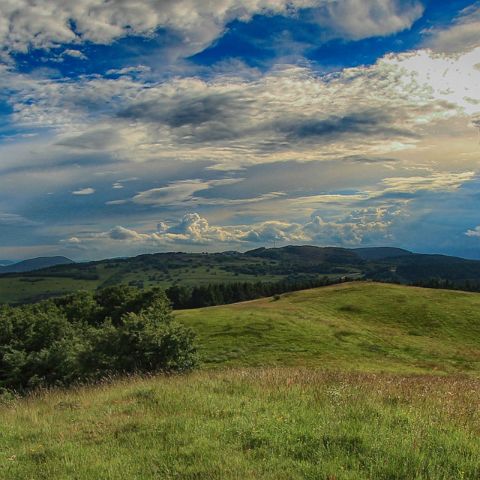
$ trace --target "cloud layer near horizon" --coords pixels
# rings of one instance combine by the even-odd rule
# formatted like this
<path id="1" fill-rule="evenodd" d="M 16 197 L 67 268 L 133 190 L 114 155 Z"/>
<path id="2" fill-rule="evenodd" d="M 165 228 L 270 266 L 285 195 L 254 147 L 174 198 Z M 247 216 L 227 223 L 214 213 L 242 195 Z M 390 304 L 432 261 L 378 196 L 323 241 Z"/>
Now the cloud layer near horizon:
<path id="1" fill-rule="evenodd" d="M 413 27 L 426 11 L 421 1 L 371 0 L 261 0 L 208 2 L 144 0 L 133 3 L 96 0 L 64 1 L 46 0 L 40 9 L 27 0 L 0 4 L 0 48 L 4 61 L 0 65 L 0 112 L 5 120 L 0 125 L 0 253 L 19 256 L 60 251 L 79 257 L 100 257 L 112 254 L 139 253 L 146 249 L 173 249 L 187 244 L 194 248 L 241 248 L 271 242 L 353 245 L 388 244 L 474 255 L 479 155 L 477 130 L 480 123 L 480 40 L 475 37 L 480 8 L 476 3 L 461 11 L 449 22 L 420 30 L 415 48 L 393 51 L 396 35 Z M 298 59 L 278 57 L 256 66 L 245 56 L 216 59 L 205 66 L 186 58 L 220 44 L 224 36 L 264 18 L 290 25 L 315 25 L 319 32 L 317 45 L 359 45 L 372 37 L 392 40 L 392 49 L 369 63 L 326 67 L 303 57 L 305 46 L 298 50 Z M 91 50 L 96 43 L 120 49 L 120 39 L 130 39 L 137 50 L 145 42 L 160 42 L 152 54 L 127 57 L 122 65 L 103 64 L 93 71 L 82 70 L 82 65 L 94 65 Z M 440 245 L 424 241 L 427 231 L 441 239 Z M 449 217 L 441 227 L 434 219 L 443 211 Z"/>

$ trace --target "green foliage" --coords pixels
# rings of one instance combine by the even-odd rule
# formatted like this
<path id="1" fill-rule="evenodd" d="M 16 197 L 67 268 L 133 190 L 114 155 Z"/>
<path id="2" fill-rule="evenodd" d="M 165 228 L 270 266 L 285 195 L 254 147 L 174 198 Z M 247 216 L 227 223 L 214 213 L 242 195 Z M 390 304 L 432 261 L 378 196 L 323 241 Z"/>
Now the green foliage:
<path id="1" fill-rule="evenodd" d="M 14 307 L 0 307 L 0 387 L 23 392 L 37 387 L 64 386 L 78 381 L 97 380 L 108 375 L 120 373 L 167 371 L 180 371 L 192 368 L 195 364 L 194 338 L 190 330 L 172 319 L 169 301 L 162 291 L 156 290 L 146 293 L 127 287 L 113 287 L 94 295 L 83 292 L 53 301 L 49 301 L 30 306 Z"/>

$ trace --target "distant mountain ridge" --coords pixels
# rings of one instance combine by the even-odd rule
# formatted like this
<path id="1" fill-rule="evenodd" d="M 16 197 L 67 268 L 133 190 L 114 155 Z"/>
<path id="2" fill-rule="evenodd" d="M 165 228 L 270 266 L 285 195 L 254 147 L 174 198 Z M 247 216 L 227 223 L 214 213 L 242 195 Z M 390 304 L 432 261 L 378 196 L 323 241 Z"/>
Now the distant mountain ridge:
<path id="1" fill-rule="evenodd" d="M 23 273 L 61 265 L 72 264 L 76 262 L 66 257 L 62 256 L 54 256 L 52 257 L 39 257 L 26 260 L 15 263 L 7 264 L 0 267 L 0 274 L 7 273 Z"/>
<path id="2" fill-rule="evenodd" d="M 368 247 L 364 248 L 355 248 L 351 250 L 365 260 L 379 260 L 404 256 L 416 255 L 412 252 L 404 249 L 392 247 Z"/>
<path id="3" fill-rule="evenodd" d="M 17 263 L 17 262 L 9 260 L 0 260 L 0 267 L 11 265 L 15 263 Z"/>

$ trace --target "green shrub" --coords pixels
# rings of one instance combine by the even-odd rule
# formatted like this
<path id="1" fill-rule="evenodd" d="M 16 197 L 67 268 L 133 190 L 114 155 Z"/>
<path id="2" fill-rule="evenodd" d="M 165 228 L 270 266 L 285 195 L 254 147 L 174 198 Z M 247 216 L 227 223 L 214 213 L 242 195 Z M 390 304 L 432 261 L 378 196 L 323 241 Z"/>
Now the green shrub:
<path id="1" fill-rule="evenodd" d="M 108 375 L 121 373 L 169 371 L 181 371 L 194 368 L 196 359 L 193 333 L 173 320 L 170 305 L 166 296 L 159 290 L 143 293 L 127 287 L 116 287 L 104 292 L 99 292 L 94 296 L 83 292 L 60 299 L 29 306 L 0 308 L 0 388 L 23 392 L 40 387 L 65 386 L 75 382 L 99 379 Z"/>

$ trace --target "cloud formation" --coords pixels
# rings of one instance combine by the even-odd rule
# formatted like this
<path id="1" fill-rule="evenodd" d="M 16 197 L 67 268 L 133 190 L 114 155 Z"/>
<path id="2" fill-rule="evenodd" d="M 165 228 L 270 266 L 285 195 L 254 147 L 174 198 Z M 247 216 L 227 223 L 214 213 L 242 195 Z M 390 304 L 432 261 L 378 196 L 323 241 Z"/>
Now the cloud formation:
<path id="1" fill-rule="evenodd" d="M 471 225 L 477 225 L 478 195 L 478 130 L 480 123 L 480 45 L 478 35 L 478 2 L 459 13 L 452 2 L 429 2 L 391 0 L 146 0 L 128 1 L 84 0 L 0 1 L 0 210 L 9 216 L 0 217 L 0 252 L 21 246 L 23 252 L 81 248 L 96 258 L 186 245 L 197 249 L 245 248 L 266 242 L 359 245 L 394 242 L 412 237 L 419 246 L 428 238 L 465 246 L 473 245 Z M 19 236 L 17 228 L 31 220 L 29 236 Z M 446 221 L 427 220 L 449 208 Z"/>
<path id="2" fill-rule="evenodd" d="M 39 225 L 39 223 L 28 219 L 20 215 L 9 213 L 4 213 L 0 212 L 0 227 L 4 226 L 5 227 L 30 227 Z"/>
<path id="3" fill-rule="evenodd" d="M 475 4 L 468 7 L 463 10 L 452 24 L 441 28 L 432 28 L 425 31 L 426 38 L 425 45 L 431 48 L 437 52 L 441 52 L 449 54 L 454 54 L 463 53 L 472 50 L 480 45 L 480 5 L 476 1 Z"/>
<path id="4" fill-rule="evenodd" d="M 466 235 L 469 237 L 480 237 L 480 226 L 478 226 L 473 229 L 470 229 L 465 232 L 465 236 Z"/>
<path id="5" fill-rule="evenodd" d="M 419 1 L 413 0 L 402 1 L 378 0 L 345 0 L 341 1 L 327 2 L 314 15 L 317 22 L 329 30 L 333 36 L 339 36 L 343 38 L 357 40 L 377 36 L 386 36 L 410 28 L 414 22 L 420 18 L 424 11 L 424 6 Z"/>
<path id="6" fill-rule="evenodd" d="M 366 240 L 388 238 L 387 228 L 398 213 L 385 208 L 355 210 L 341 221 L 326 221 L 317 215 L 304 224 L 273 220 L 247 225 L 223 226 L 211 225 L 208 220 L 197 213 L 186 214 L 177 223 L 167 224 L 160 221 L 155 232 L 139 232 L 133 229 L 117 226 L 106 232 L 75 236 L 62 242 L 68 246 L 90 245 L 103 242 L 122 242 L 137 246 L 161 248 L 184 244 L 189 245 L 212 246 L 226 245 L 244 248 L 251 245 L 268 245 L 274 242 L 289 243 L 315 242 L 320 244 L 359 245 Z"/>
<path id="7" fill-rule="evenodd" d="M 480 71 L 477 67 L 480 53 L 480 47 L 461 56 L 448 57 L 424 51 L 384 56 L 372 66 L 349 68 L 337 73 L 322 75 L 307 67 L 285 66 L 248 80 L 233 74 L 207 80 L 192 76 L 157 82 L 148 82 L 125 75 L 114 77 L 85 76 L 76 80 L 37 79 L 0 68 L 0 86 L 9 94 L 8 101 L 12 109 L 11 119 L 20 129 L 53 129 L 57 135 L 54 144 L 44 147 L 77 154 L 83 152 L 96 153 L 130 161 L 142 161 L 174 157 L 180 160 L 206 160 L 236 167 L 252 163 L 293 159 L 314 160 L 336 157 L 384 156 L 400 149 L 410 148 L 434 131 L 439 123 L 457 118 L 473 126 L 480 111 L 477 87 L 480 81 Z"/>
<path id="8" fill-rule="evenodd" d="M 175 50 L 185 56 L 202 51 L 224 32 L 227 25 L 234 20 L 248 21 L 255 15 L 292 15 L 299 10 L 307 8 L 318 10 L 314 16 L 315 21 L 327 27 L 334 36 L 357 39 L 378 35 L 387 35 L 409 27 L 421 14 L 423 9 L 419 1 L 401 2 L 397 0 L 338 0 L 333 3 L 327 0 L 221 0 L 200 2 L 193 0 L 146 0 L 109 2 L 105 0 L 45 0 L 40 3 L 29 0 L 4 1 L 0 5 L 0 47 L 4 53 L 25 52 L 29 49 L 50 49 L 63 45 L 79 45 L 89 42 L 100 44 L 108 44 L 122 37 L 136 35 L 149 37 L 162 28 L 177 37 Z"/>

